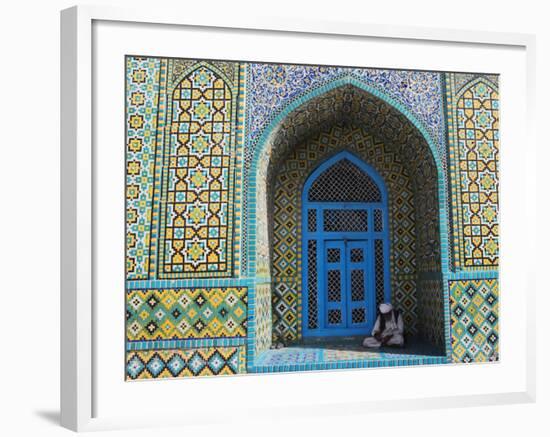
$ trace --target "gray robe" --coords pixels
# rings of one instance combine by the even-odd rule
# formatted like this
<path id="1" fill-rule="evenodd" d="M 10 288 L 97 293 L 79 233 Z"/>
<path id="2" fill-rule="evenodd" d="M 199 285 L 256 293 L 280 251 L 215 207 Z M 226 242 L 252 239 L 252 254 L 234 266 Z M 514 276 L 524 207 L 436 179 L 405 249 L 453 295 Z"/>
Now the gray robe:
<path id="1" fill-rule="evenodd" d="M 368 347 L 377 348 L 383 345 L 394 346 L 404 346 L 404 325 L 401 313 L 393 309 L 387 315 L 379 314 L 377 318 L 370 337 L 366 337 L 363 342 L 363 346 Z"/>

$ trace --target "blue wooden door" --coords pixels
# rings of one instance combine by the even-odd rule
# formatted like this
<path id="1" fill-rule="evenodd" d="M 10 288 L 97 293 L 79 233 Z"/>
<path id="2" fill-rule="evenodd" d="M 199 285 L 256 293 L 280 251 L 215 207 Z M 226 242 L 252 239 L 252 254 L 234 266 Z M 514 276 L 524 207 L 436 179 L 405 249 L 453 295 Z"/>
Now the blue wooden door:
<path id="1" fill-rule="evenodd" d="M 348 152 L 342 152 L 321 165 L 313 172 L 305 183 L 302 195 L 302 333 L 303 337 L 328 336 L 369 335 L 374 324 L 377 303 L 390 300 L 389 259 L 389 241 L 387 196 L 383 179 L 369 166 Z"/>
<path id="2" fill-rule="evenodd" d="M 323 280 L 319 291 L 323 316 L 321 335 L 351 335 L 367 333 L 375 314 L 375 290 L 373 260 L 370 249 L 371 242 L 367 240 L 326 240 L 324 246 Z"/>

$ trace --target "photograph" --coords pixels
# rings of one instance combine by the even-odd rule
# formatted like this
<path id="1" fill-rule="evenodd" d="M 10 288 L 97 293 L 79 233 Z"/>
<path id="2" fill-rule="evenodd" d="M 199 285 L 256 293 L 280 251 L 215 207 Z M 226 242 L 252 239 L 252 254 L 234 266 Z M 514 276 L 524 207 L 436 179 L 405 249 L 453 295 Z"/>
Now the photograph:
<path id="1" fill-rule="evenodd" d="M 179 58 L 126 55 L 125 98 L 125 253 L 126 381 L 149 379 L 402 366 L 499 362 L 499 75 L 494 72 L 450 72 Z"/>

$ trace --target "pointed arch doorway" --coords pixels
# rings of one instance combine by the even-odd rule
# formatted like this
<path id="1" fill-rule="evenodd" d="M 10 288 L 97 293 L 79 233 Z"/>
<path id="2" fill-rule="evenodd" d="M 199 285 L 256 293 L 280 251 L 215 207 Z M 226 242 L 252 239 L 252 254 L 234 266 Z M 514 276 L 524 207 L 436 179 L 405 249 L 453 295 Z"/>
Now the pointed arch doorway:
<path id="1" fill-rule="evenodd" d="M 368 164 L 348 151 L 342 151 L 319 165 L 308 177 L 302 190 L 302 258 L 304 265 L 302 272 L 302 288 L 304 292 L 302 322 L 302 337 L 321 337 L 367 335 L 372 329 L 375 319 L 377 301 L 390 301 L 391 296 L 389 274 L 389 242 L 387 192 L 383 178 Z"/>
<path id="2" fill-rule="evenodd" d="M 356 338 L 368 334 L 374 318 L 377 304 L 384 300 L 391 302 L 403 315 L 410 354 L 408 359 L 431 363 L 448 358 L 450 349 L 442 350 L 449 333 L 449 316 L 444 310 L 446 292 L 443 265 L 448 262 L 446 246 L 441 244 L 440 236 L 444 234 L 446 220 L 444 198 L 438 195 L 443 186 L 442 169 L 437 160 L 437 149 L 412 115 L 401 111 L 399 106 L 362 84 L 350 79 L 309 95 L 298 104 L 293 102 L 270 126 L 253 160 L 254 177 L 249 197 L 251 231 L 249 235 L 250 271 L 258 281 L 250 300 L 250 371 L 270 371 L 274 369 L 333 368 L 388 365 L 393 358 L 382 355 L 373 360 L 372 352 L 363 350 Z M 348 257 L 340 274 L 351 284 L 351 241 L 361 241 L 369 258 L 364 269 L 365 281 L 372 281 L 375 276 L 374 251 L 367 243 L 374 243 L 374 202 L 342 198 L 310 214 L 316 222 L 314 231 L 306 231 L 308 208 L 304 207 L 304 186 L 308 184 L 307 194 L 320 174 L 346 155 L 351 162 L 374 181 L 382 193 L 389 192 L 385 199 L 388 209 L 383 230 L 390 238 L 380 238 L 383 249 L 383 293 L 369 282 L 365 282 L 365 299 L 357 299 L 361 304 L 350 299 L 351 287 L 340 284 L 340 292 L 347 300 L 329 308 L 327 289 L 320 286 L 328 277 L 326 256 L 319 247 L 341 231 L 324 229 L 325 210 L 340 205 L 336 214 L 348 215 L 349 211 L 363 206 L 367 211 L 367 231 L 342 232 L 351 236 L 338 239 L 341 252 Z M 341 325 L 351 317 L 350 311 L 363 307 L 366 322 L 355 322 L 363 326 L 332 326 L 327 322 L 329 309 L 341 309 Z M 355 193 L 359 184 L 355 183 L 349 193 Z M 309 281 L 316 282 L 316 289 L 308 287 Z M 319 324 L 308 326 L 310 318 Z M 415 353 L 430 350 L 429 355 Z M 304 239 L 304 232 L 314 238 Z M 376 303 L 371 297 L 374 288 Z"/>

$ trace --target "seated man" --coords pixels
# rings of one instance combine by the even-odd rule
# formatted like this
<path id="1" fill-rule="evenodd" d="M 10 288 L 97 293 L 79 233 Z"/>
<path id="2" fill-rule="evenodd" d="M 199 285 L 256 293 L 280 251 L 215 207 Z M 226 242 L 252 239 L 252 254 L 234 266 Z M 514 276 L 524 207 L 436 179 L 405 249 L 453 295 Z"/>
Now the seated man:
<path id="1" fill-rule="evenodd" d="M 402 316 L 398 310 L 393 309 L 393 306 L 389 303 L 382 303 L 379 307 L 379 313 L 372 331 L 372 336 L 364 338 L 363 346 L 373 348 L 378 348 L 382 346 L 398 346 L 402 347 L 404 344 L 404 325 Z"/>

